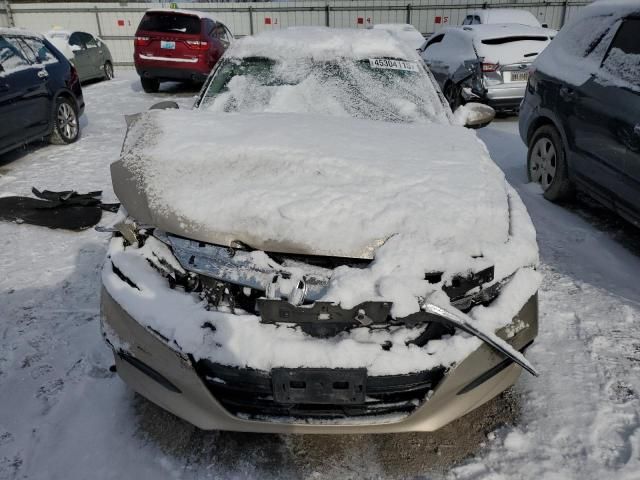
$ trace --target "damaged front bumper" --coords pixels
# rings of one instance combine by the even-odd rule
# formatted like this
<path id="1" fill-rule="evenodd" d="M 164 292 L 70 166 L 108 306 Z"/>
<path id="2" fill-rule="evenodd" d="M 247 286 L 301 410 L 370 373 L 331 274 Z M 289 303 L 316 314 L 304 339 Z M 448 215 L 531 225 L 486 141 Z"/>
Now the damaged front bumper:
<path id="1" fill-rule="evenodd" d="M 203 429 L 272 432 L 333 433 L 432 431 L 472 410 L 512 385 L 520 374 L 521 367 L 514 362 L 523 359 L 506 356 L 500 348 L 500 338 L 508 340 L 508 348 L 523 351 L 537 335 L 537 294 L 530 298 L 510 324 L 498 331 L 494 344 L 484 342 L 462 361 L 449 367 L 433 366 L 422 370 L 396 374 L 370 374 L 366 368 L 298 368 L 288 365 L 266 369 L 226 364 L 189 351 L 141 319 L 146 314 L 115 298 L 119 290 L 145 294 L 128 276 L 124 267 L 108 261 L 104 271 L 111 277 L 102 295 L 103 335 L 113 349 L 119 374 L 133 389 L 169 411 Z M 350 309 L 311 300 L 314 290 L 300 287 L 299 279 L 291 277 L 274 281 L 269 264 L 264 264 L 262 281 L 259 272 L 235 279 L 245 291 L 247 281 L 258 287 L 270 279 L 278 288 L 270 292 L 268 286 L 256 297 L 253 292 L 244 296 L 258 304 L 260 323 L 280 328 L 299 328 L 308 335 L 319 337 L 345 336 L 353 328 L 374 326 L 389 320 L 390 305 L 383 302 L 372 302 Z M 453 334 L 459 329 L 477 336 L 458 316 L 458 323 L 446 319 L 447 311 L 421 311 L 431 319 L 404 317 L 402 327 L 421 332 L 410 340 L 416 348 L 427 348 L 430 340 Z M 204 263 L 212 258 L 211 254 L 227 256 L 225 261 L 215 261 L 217 267 L 226 265 L 226 272 L 218 272 L 218 276 L 227 278 L 243 260 L 243 254 L 236 252 L 232 255 L 227 248 L 209 251 L 199 259 L 194 250 L 187 256 L 174 244 L 173 254 L 194 269 L 210 272 L 211 266 Z M 228 309 L 247 314 L 246 305 L 229 302 L 229 284 L 222 288 L 215 283 L 189 286 L 207 298 L 207 303 L 223 301 Z M 320 268 L 312 280 L 306 274 L 304 284 L 321 290 L 323 283 L 323 273 Z M 159 276 L 175 267 L 146 258 Z M 287 300 L 278 297 L 285 285 L 292 286 Z M 170 279 L 182 289 L 186 280 L 174 276 Z M 485 271 L 473 281 L 485 282 L 491 276 Z M 397 348 L 388 342 L 379 346 L 381 350 Z M 463 291 L 458 280 L 450 286 L 459 288 L 453 295 Z M 176 318 L 172 320 L 178 328 L 184 319 Z M 459 295 L 466 306 L 470 306 L 468 297 Z M 204 323 L 201 328 L 215 330 L 215 326 Z M 192 248 L 210 248 L 205 243 Z M 295 264 L 288 271 L 295 276 Z"/>
<path id="2" fill-rule="evenodd" d="M 508 360 L 486 344 L 482 345 L 461 363 L 446 371 L 439 369 L 412 374 L 366 377 L 366 402 L 358 404 L 303 404 L 277 402 L 273 394 L 274 379 L 283 378 L 268 372 L 217 365 L 207 361 L 199 361 L 171 346 L 157 334 L 142 326 L 121 307 L 107 291 L 102 291 L 103 333 L 113 349 L 117 370 L 121 378 L 134 390 L 165 409 L 202 429 L 280 433 L 383 433 L 417 431 L 434 431 L 483 404 L 515 383 L 521 372 L 521 367 Z M 517 320 L 529 325 L 509 339 L 509 344 L 522 351 L 531 343 L 537 332 L 537 297 L 532 297 L 518 314 Z M 497 333 L 505 338 L 508 327 Z"/>

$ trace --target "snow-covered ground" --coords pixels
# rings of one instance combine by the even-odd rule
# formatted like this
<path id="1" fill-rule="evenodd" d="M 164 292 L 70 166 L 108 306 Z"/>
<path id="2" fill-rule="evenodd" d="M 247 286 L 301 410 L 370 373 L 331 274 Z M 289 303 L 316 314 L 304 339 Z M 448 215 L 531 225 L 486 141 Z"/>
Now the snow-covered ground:
<path id="1" fill-rule="evenodd" d="M 640 479 L 640 285 L 640 233 L 600 208 L 583 202 L 564 208 L 545 202 L 538 187 L 525 183 L 525 150 L 517 134 L 517 118 L 496 121 L 480 132 L 492 155 L 522 197 L 536 226 L 545 279 L 540 294 L 541 320 L 539 338 L 527 355 L 542 374 L 537 379 L 524 374 L 513 391 L 435 434 L 311 437 L 201 432 L 136 396 L 108 369 L 113 361 L 99 334 L 99 270 L 106 250 L 107 235 L 90 230 L 78 234 L 0 222 L 0 478 L 74 479 L 99 478 L 427 478 L 444 475 L 451 478 Z M 30 188 L 104 190 L 107 202 L 113 200 L 108 165 L 118 157 L 124 129 L 123 115 L 143 111 L 158 100 L 174 99 L 188 107 L 195 93 L 173 86 L 156 95 L 143 94 L 133 73 L 127 71 L 114 80 L 85 86 L 86 108 L 81 141 L 66 147 L 38 145 L 0 157 L 0 195 L 29 194 Z"/>

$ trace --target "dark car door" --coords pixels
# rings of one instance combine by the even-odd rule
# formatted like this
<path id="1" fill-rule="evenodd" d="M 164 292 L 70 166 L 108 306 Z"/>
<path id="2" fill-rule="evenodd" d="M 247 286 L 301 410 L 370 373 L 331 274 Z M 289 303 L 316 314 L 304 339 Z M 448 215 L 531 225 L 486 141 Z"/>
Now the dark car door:
<path id="1" fill-rule="evenodd" d="M 446 52 L 442 48 L 442 44 L 445 34 L 438 34 L 429 39 L 425 45 L 421 53 L 421 56 L 442 88 L 447 78 L 449 73 L 447 65 L 444 63 L 443 58 Z"/>
<path id="2" fill-rule="evenodd" d="M 49 97 L 47 86 L 48 73 L 42 67 L 33 63 L 29 59 L 26 45 L 18 37 L 10 36 L 0 37 L 0 65 L 3 69 L 0 73 L 0 128 L 0 151 L 19 143 L 47 133 L 50 118 Z"/>
<path id="3" fill-rule="evenodd" d="M 103 57 L 103 53 L 96 38 L 90 34 L 85 32 L 78 32 L 86 48 L 86 52 L 89 75 L 93 78 L 102 76 L 103 71 L 102 68 L 104 64 Z"/>
<path id="4" fill-rule="evenodd" d="M 615 86 L 614 98 L 612 98 L 612 108 L 615 113 L 615 126 L 613 126 L 613 134 L 616 144 L 624 148 L 621 155 L 624 157 L 621 196 L 624 202 L 634 210 L 636 215 L 640 216 L 640 36 L 640 18 L 629 18 L 624 20 L 613 41 L 603 62 L 602 71 L 604 83 L 610 80 Z"/>
<path id="5" fill-rule="evenodd" d="M 93 77 L 93 68 L 91 64 L 90 54 L 80 32 L 73 32 L 69 38 L 69 44 L 74 53 L 74 64 L 77 70 L 80 80 L 84 81 Z"/>
<path id="6" fill-rule="evenodd" d="M 637 35 L 640 30 L 640 19 L 624 19 L 609 44 L 600 68 L 582 85 L 574 89 L 566 86 L 561 88 L 560 94 L 571 98 L 575 105 L 572 130 L 577 148 L 581 151 L 584 164 L 583 171 L 593 192 L 604 202 L 625 210 L 631 208 L 640 209 L 640 40 Z"/>

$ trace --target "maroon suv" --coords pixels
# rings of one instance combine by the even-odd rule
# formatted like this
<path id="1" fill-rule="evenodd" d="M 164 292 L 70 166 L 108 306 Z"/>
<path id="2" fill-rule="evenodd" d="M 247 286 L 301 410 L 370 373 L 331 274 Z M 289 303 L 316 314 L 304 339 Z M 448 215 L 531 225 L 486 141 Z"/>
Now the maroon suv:
<path id="1" fill-rule="evenodd" d="M 190 10 L 162 9 L 153 9 L 146 12 L 137 29 L 134 44 L 134 61 L 137 72 L 140 76 L 143 89 L 148 93 L 157 92 L 161 81 L 178 81 L 203 82 L 213 67 L 233 40 L 233 37 L 226 26 L 204 13 Z"/>

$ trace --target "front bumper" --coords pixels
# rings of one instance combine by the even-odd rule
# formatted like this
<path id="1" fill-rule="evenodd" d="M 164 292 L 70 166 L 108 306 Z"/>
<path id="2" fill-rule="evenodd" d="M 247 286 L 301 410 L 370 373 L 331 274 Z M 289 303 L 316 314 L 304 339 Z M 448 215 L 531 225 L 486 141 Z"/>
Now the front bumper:
<path id="1" fill-rule="evenodd" d="M 119 376 L 135 391 L 167 410 L 203 429 L 281 433 L 391 433 L 391 432 L 433 431 L 473 410 L 514 384 L 522 370 L 484 343 L 463 361 L 447 371 L 421 371 L 419 379 L 422 383 L 415 388 L 412 411 L 396 411 L 391 408 L 377 415 L 364 411 L 317 420 L 307 413 L 299 416 L 294 409 L 285 416 L 274 402 L 268 405 L 269 395 L 260 397 L 260 391 L 271 382 L 271 372 L 251 372 L 249 369 L 217 367 L 203 364 L 139 323 L 103 289 L 102 293 L 102 332 L 113 349 Z M 520 351 L 531 343 L 537 334 L 537 294 L 530 298 L 514 319 L 514 322 L 496 333 Z M 394 389 L 402 382 L 395 378 L 374 377 L 367 384 L 378 391 L 366 391 L 368 396 L 381 395 L 380 391 Z M 415 385 L 421 383 L 415 377 L 405 376 L 407 380 L 403 391 L 406 395 L 408 384 Z M 508 338 L 514 324 L 520 325 L 517 332 Z M 263 403 L 253 401 L 257 395 Z"/>

